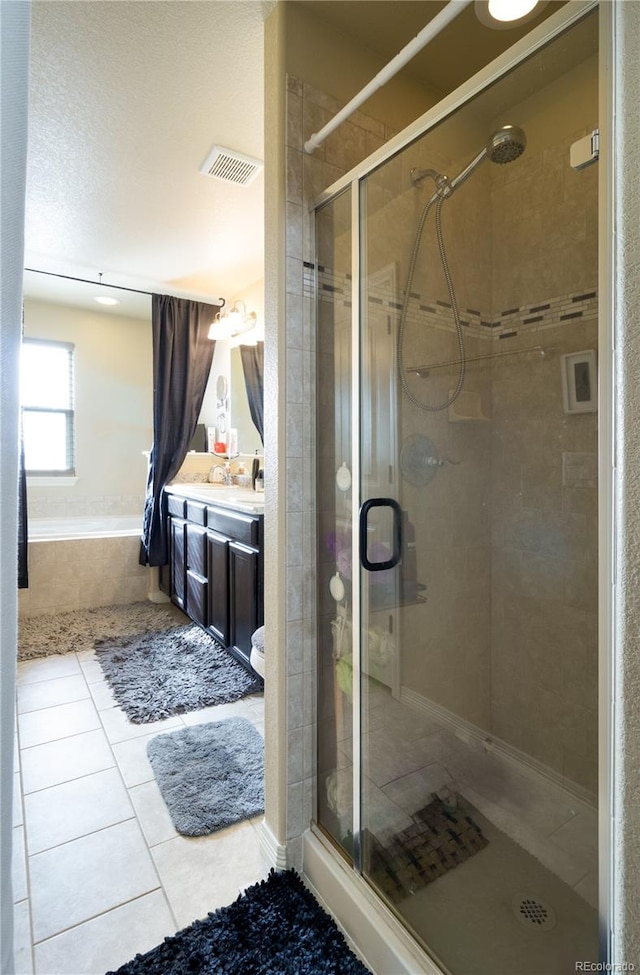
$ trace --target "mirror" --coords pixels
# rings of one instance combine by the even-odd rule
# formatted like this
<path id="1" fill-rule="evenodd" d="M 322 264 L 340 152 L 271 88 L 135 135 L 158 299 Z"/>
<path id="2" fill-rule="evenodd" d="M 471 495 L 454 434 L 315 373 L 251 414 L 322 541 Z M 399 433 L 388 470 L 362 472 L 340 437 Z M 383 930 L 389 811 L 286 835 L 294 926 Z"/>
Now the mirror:
<path id="1" fill-rule="evenodd" d="M 231 419 L 233 427 L 237 428 L 239 450 L 244 453 L 253 453 L 264 454 L 264 448 L 259 433 L 254 424 L 250 412 L 241 357 L 240 349 L 236 347 L 231 350 L 231 367 L 230 371 L 231 385 Z"/>
<path id="2" fill-rule="evenodd" d="M 264 454 L 264 448 L 259 434 L 252 420 L 248 401 L 240 350 L 237 346 L 232 348 L 227 340 L 217 340 L 208 384 L 198 422 L 203 424 L 208 428 L 220 428 L 219 417 L 224 412 L 226 425 L 225 440 L 228 444 L 231 430 L 237 430 L 237 441 L 239 454 Z"/>

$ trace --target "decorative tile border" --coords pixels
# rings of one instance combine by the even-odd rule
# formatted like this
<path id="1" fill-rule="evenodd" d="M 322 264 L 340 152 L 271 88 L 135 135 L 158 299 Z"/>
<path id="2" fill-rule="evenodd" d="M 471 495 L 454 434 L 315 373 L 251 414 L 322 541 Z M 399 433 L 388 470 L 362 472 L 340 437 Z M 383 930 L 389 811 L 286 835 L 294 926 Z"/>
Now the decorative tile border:
<path id="1" fill-rule="evenodd" d="M 536 303 L 501 311 L 498 318 L 473 308 L 460 309 L 460 319 L 467 332 L 481 339 L 500 340 L 512 338 L 524 332 L 533 333 L 567 323 L 592 320 L 597 317 L 598 309 L 597 290 L 582 291 L 547 299 L 539 299 Z M 407 315 L 407 324 L 424 324 L 428 315 L 429 325 L 438 330 L 450 332 L 456 328 L 450 303 L 439 299 L 431 300 L 411 291 Z M 318 264 L 317 273 L 318 299 L 351 308 L 352 277 Z M 368 294 L 368 301 L 385 309 L 392 315 L 396 315 L 403 309 L 395 294 L 391 295 L 384 288 L 372 288 Z M 304 297 L 316 298 L 316 275 L 314 265 L 309 262 L 303 262 Z"/>

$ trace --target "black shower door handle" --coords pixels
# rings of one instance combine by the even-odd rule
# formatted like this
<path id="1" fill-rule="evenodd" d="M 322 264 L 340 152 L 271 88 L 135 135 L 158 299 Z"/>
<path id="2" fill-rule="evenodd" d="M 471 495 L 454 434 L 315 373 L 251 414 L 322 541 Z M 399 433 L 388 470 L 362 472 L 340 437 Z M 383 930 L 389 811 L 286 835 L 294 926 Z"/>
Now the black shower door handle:
<path id="1" fill-rule="evenodd" d="M 364 502 L 359 512 L 359 537 L 360 559 L 363 568 L 369 571 L 382 571 L 394 568 L 400 562 L 402 547 L 402 515 L 400 505 L 393 498 L 371 498 Z M 393 546 L 392 557 L 388 560 L 377 562 L 370 561 L 367 554 L 368 526 L 368 515 L 372 508 L 387 507 L 391 509 L 393 516 L 393 523 L 392 540 Z"/>

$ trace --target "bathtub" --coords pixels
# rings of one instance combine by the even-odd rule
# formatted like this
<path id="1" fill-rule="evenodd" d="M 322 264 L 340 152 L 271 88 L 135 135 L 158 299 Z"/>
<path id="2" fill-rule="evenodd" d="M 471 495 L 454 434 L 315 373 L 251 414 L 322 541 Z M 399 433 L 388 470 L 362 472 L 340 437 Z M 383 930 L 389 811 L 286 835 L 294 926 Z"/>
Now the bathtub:
<path id="1" fill-rule="evenodd" d="M 167 599 L 158 591 L 157 572 L 139 564 L 140 541 L 142 516 L 93 515 L 61 518 L 31 518 L 28 523 L 29 544 L 28 553 L 29 587 L 19 591 L 19 616 L 23 618 L 110 605 L 122 605 L 150 599 L 155 602 Z"/>
<path id="2" fill-rule="evenodd" d="M 54 540 L 65 540 L 79 538 L 94 538 L 117 537 L 134 535 L 140 537 L 142 525 L 142 515 L 111 515 L 97 516 L 93 515 L 59 518 L 32 518 L 28 520 L 28 531 L 29 541 Z"/>

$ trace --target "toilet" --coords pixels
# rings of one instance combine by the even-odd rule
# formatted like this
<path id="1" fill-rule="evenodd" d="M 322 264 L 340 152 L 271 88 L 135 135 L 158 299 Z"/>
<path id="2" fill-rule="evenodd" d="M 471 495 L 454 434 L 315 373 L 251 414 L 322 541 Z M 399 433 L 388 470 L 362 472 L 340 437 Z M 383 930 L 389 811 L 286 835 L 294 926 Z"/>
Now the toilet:
<path id="1" fill-rule="evenodd" d="M 264 679 L 265 667 L 264 644 L 264 625 L 255 630 L 252 635 L 251 640 L 251 646 L 250 663 L 252 668 Z"/>

